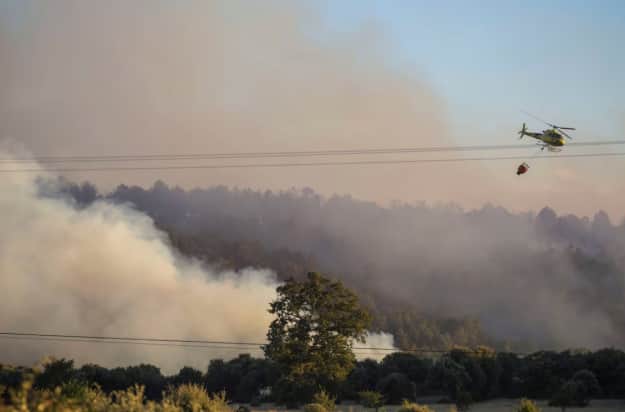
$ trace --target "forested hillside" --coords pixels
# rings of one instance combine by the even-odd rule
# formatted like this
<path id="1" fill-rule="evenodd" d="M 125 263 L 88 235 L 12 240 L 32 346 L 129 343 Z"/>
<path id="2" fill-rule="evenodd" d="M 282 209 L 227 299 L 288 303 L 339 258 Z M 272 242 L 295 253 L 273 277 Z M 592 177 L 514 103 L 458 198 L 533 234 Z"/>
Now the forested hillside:
<path id="1" fill-rule="evenodd" d="M 152 217 L 156 225 L 167 233 L 173 245 L 183 254 L 220 268 L 264 267 L 274 270 L 279 278 L 300 277 L 314 269 L 342 280 L 357 293 L 374 315 L 374 328 L 394 333 L 397 345 L 403 348 L 485 344 L 510 349 L 625 346 L 624 262 L 625 225 L 613 225 L 605 213 L 599 212 L 592 219 L 559 215 L 547 207 L 536 214 L 514 214 L 498 207 L 486 206 L 479 210 L 465 211 L 455 205 L 396 204 L 389 208 L 343 196 L 323 198 L 310 189 L 274 193 L 218 187 L 185 191 L 159 182 L 149 189 L 121 185 L 108 194 L 101 194 L 89 183 L 80 185 L 62 181 L 61 192 L 70 193 L 80 208 L 98 199 L 128 204 Z M 40 185 L 49 196 L 59 188 L 49 183 Z"/>

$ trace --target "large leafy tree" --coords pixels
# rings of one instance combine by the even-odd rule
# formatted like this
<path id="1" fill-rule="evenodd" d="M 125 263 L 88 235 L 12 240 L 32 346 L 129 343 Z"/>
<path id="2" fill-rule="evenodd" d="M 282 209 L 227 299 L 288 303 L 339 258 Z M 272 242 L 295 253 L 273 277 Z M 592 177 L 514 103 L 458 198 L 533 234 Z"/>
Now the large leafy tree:
<path id="1" fill-rule="evenodd" d="M 370 314 L 360 306 L 357 296 L 340 282 L 330 280 L 315 272 L 310 272 L 305 281 L 298 282 L 291 279 L 277 289 L 277 299 L 271 303 L 269 312 L 276 317 L 271 324 L 267 335 L 269 343 L 264 347 L 265 356 L 275 362 L 282 370 L 282 378 L 274 388 L 274 394 L 279 401 L 290 403 L 309 400 L 314 393 L 322 389 L 337 394 L 340 384 L 345 380 L 355 364 L 355 357 L 352 351 L 353 342 L 364 342 L 366 331 L 370 324 Z"/>

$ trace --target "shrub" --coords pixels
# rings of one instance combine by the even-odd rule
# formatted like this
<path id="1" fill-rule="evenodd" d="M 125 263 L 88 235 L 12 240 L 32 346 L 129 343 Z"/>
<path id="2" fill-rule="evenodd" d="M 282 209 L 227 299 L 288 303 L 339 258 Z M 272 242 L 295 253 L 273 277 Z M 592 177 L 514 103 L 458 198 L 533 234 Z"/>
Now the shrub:
<path id="1" fill-rule="evenodd" d="M 373 408 L 378 411 L 379 407 L 383 406 L 384 402 L 384 398 L 382 394 L 378 392 L 374 391 L 363 391 L 358 393 L 359 398 L 361 405 L 367 408 Z"/>
<path id="2" fill-rule="evenodd" d="M 227 405 L 225 392 L 221 392 L 212 396 L 209 395 L 201 386 L 193 384 L 184 384 L 170 390 L 164 395 L 163 403 L 171 405 L 179 408 L 184 412 L 194 412 L 198 411 L 215 412 L 231 412 L 231 408 Z"/>
<path id="3" fill-rule="evenodd" d="M 584 385 L 577 381 L 572 380 L 565 383 L 553 396 L 549 402 L 549 406 L 559 406 L 563 411 L 570 406 L 578 406 L 580 407 L 587 406 L 588 400 L 586 397 Z"/>
<path id="4" fill-rule="evenodd" d="M 178 386 L 184 384 L 194 384 L 201 385 L 203 382 L 203 376 L 202 372 L 193 368 L 184 366 L 177 374 L 170 378 L 173 386 Z"/>
<path id="5" fill-rule="evenodd" d="M 20 389 L 10 389 L 10 399 L 6 402 L 4 407 L 0 406 L 0 410 L 9 412 L 26 411 L 76 411 L 105 412 L 113 410 L 118 411 L 126 410 L 131 411 L 140 411 L 143 406 L 142 403 L 137 405 L 133 408 L 126 408 L 116 405 L 117 409 L 112 408 L 113 404 L 110 397 L 103 393 L 98 387 L 90 388 L 85 386 L 71 385 L 63 385 L 66 387 L 58 387 L 53 390 L 46 389 L 34 390 L 32 380 L 28 380 L 23 382 Z"/>
<path id="6" fill-rule="evenodd" d="M 397 412 L 434 412 L 432 409 L 424 405 L 421 405 L 404 400 L 400 408 L 399 408 Z"/>
<path id="7" fill-rule="evenodd" d="M 323 406 L 326 411 L 331 412 L 335 411 L 335 406 L 336 398 L 329 395 L 326 391 L 322 390 L 313 396 L 313 404 L 318 404 Z"/>
<path id="8" fill-rule="evenodd" d="M 114 391 L 111 396 L 115 409 L 130 412 L 141 412 L 144 410 L 145 392 L 145 386 L 135 385 L 125 390 Z"/>
<path id="9" fill-rule="evenodd" d="M 532 401 L 528 399 L 522 398 L 519 406 L 516 410 L 516 412 L 541 412 L 540 408 Z"/>
<path id="10" fill-rule="evenodd" d="M 35 376 L 35 387 L 39 389 L 53 389 L 72 379 L 74 374 L 73 360 L 57 359 L 51 358 L 43 361 L 43 371 Z"/>
<path id="11" fill-rule="evenodd" d="M 329 412 L 323 407 L 325 406 L 315 403 L 309 403 L 311 404 L 307 404 L 302 408 L 303 412 Z"/>
<path id="12" fill-rule="evenodd" d="M 60 395 L 67 399 L 71 399 L 84 400 L 90 387 L 86 383 L 82 382 L 73 379 L 65 383 L 60 386 Z"/>
<path id="13" fill-rule="evenodd" d="M 34 376 L 31 370 L 27 370 L 23 368 L 16 368 L 4 365 L 0 365 L 0 386 L 3 387 L 7 394 L 9 389 L 17 389 L 21 387 L 21 383 L 25 380 L 33 380 Z"/>
<path id="14" fill-rule="evenodd" d="M 589 399 L 597 396 L 601 394 L 601 388 L 597 378 L 594 373 L 589 370 L 584 369 L 576 372 L 573 376 L 571 380 L 580 383 L 584 392 L 585 396 Z"/>
<path id="15" fill-rule="evenodd" d="M 399 404 L 404 398 L 412 401 L 416 400 L 416 385 L 408 379 L 406 375 L 401 373 L 391 373 L 379 381 L 376 386 L 377 391 L 383 394 L 388 403 L 393 404 Z"/>

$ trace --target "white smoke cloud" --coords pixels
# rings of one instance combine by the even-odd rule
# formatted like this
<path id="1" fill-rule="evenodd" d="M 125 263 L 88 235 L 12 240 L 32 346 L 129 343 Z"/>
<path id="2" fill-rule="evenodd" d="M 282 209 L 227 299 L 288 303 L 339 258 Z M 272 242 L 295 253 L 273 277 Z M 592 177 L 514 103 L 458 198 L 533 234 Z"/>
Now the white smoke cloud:
<path id="1" fill-rule="evenodd" d="M 39 197 L 33 176 L 2 174 L 0 178 L 0 213 L 3 217 L 0 226 L 0 330 L 7 331 L 107 336 L 123 336 L 263 342 L 271 317 L 267 310 L 268 304 L 275 296 L 276 281 L 273 274 L 266 270 L 248 269 L 240 273 L 213 273 L 201 268 L 198 263 L 181 258 L 170 248 L 164 234 L 155 229 L 150 218 L 127 207 L 100 202 L 79 211 L 64 200 Z M 237 355 L 237 351 L 162 347 L 147 347 L 143 345 L 66 343 L 5 340 L 0 340 L 0 362 L 29 363 L 45 355 L 75 358 L 77 363 L 94 362 L 106 365 L 142 362 L 150 362 L 171 370 L 184 364 L 204 368 L 211 357 Z"/>
<path id="2" fill-rule="evenodd" d="M 0 330 L 29 333 L 209 340 L 236 342 L 264 342 L 271 316 L 267 311 L 269 302 L 275 298 L 276 279 L 271 271 L 259 269 L 247 269 L 235 274 L 231 272 L 214 273 L 204 268 L 197 262 L 178 256 L 168 243 L 166 235 L 156 229 L 148 216 L 127 207 L 100 201 L 84 209 L 76 208 L 66 200 L 39 196 L 35 176 L 1 172 L 11 167 L 0 164 L 0 216 L 0 275 Z M 185 364 L 204 370 L 210 358 L 229 358 L 241 353 L 263 356 L 259 348 L 201 348 L 148 345 L 9 339 L 0 339 L 0 362 L 30 364 L 46 356 L 72 358 L 79 364 L 90 362 L 110 366 L 147 362 L 160 366 L 166 372 L 174 372 Z M 387 334 L 370 334 L 365 347 L 393 347 L 393 337 Z M 381 358 L 389 352 L 363 351 L 367 357 Z"/>
<path id="3" fill-rule="evenodd" d="M 357 359 L 361 360 L 364 359 L 374 359 L 380 361 L 388 354 L 392 353 L 392 351 L 384 349 L 389 349 L 400 350 L 394 346 L 394 338 L 392 334 L 382 332 L 378 333 L 370 332 L 366 335 L 366 340 L 364 344 L 355 344 L 354 346 L 358 348 L 355 352 Z"/>

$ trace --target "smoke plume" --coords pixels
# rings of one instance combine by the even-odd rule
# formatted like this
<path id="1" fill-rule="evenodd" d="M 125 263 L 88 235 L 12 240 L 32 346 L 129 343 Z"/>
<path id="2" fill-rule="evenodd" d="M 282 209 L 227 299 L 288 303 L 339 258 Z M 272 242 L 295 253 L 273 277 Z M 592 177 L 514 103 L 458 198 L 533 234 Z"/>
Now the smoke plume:
<path id="1" fill-rule="evenodd" d="M 80 209 L 69 198 L 40 197 L 38 180 L 51 177 L 42 170 L 37 180 L 33 176 L 5 173 L 0 170 L 0 215 L 5 216 L 0 223 L 0 330 L 5 331 L 51 334 L 206 340 L 233 342 L 263 342 L 272 316 L 266 311 L 274 297 L 277 284 L 274 274 L 267 270 L 249 268 L 236 273 L 210 271 L 195 261 L 180 256 L 170 247 L 166 235 L 156 229 L 148 216 L 126 206 L 99 201 Z M 0 342 L 0 361 L 28 365 L 48 355 L 75 359 L 78 364 L 90 362 L 111 366 L 150 362 L 171 373 L 185 364 L 204 369 L 211 358 L 228 358 L 248 352 L 256 356 L 263 356 L 259 348 L 202 348 L 116 343 L 63 342 L 2 338 Z M 393 347 L 393 337 L 387 334 L 371 334 L 365 347 Z M 368 351 L 363 356 L 380 357 L 389 352 Z"/>
<path id="2" fill-rule="evenodd" d="M 383 32 L 374 25 L 342 34 L 325 26 L 318 8 L 304 2 L 266 1 L 259 3 L 236 0 L 167 2 L 163 1 L 89 1 L 59 0 L 52 4 L 28 0 L 8 0 L 14 13 L 5 12 L 0 48 L 0 137 L 12 137 L 25 143 L 37 155 L 92 155 L 150 153 L 205 153 L 436 146 L 451 145 L 444 104 L 415 68 L 398 69 L 389 57 Z M 346 193 L 377 200 L 405 199 L 406 192 L 434 200 L 454 198 L 457 171 L 443 165 L 432 165 L 428 174 L 415 173 L 409 165 L 371 167 L 312 168 L 240 170 L 178 171 L 162 176 L 162 172 L 131 172 L 124 174 L 124 182 L 146 185 L 163 176 L 171 183 L 186 187 L 225 184 L 277 189 L 306 185 L 328 193 Z M 120 174 L 84 174 L 74 175 L 109 187 L 120 182 Z M 474 168 L 463 168 L 462 177 L 478 176 Z M 466 198 L 483 199 L 478 193 L 466 193 Z"/>
<path id="3" fill-rule="evenodd" d="M 4 217 L 0 226 L 0 296 L 1 330 L 6 331 L 106 336 L 143 337 L 255 342 L 263 341 L 271 318 L 267 311 L 268 303 L 275 295 L 276 280 L 270 271 L 249 269 L 239 273 L 212 273 L 203 269 L 195 262 L 179 258 L 147 216 L 122 206 L 99 202 L 79 211 L 65 200 L 39 197 L 33 180 L 23 176 L 3 175 L 0 180 L 0 214 Z M 65 356 L 76 359 L 78 363 L 93 362 L 108 364 L 126 364 L 141 361 L 150 362 L 169 369 L 187 364 L 204 368 L 211 357 L 237 355 L 228 350 L 150 347 L 142 345 L 28 342 L 1 340 L 2 360 L 28 364 L 45 355 Z"/>
<path id="4" fill-rule="evenodd" d="M 625 344 L 625 313 L 622 302 L 625 291 L 624 265 L 625 225 L 613 225 L 605 212 L 599 212 L 592 219 L 570 215 L 560 215 L 546 207 L 538 214 L 527 213 L 515 214 L 501 208 L 490 206 L 468 211 L 454 205 L 396 204 L 389 208 L 345 196 L 321 197 L 311 189 L 274 193 L 219 187 L 186 191 L 157 182 L 151 189 L 122 186 L 105 196 L 116 201 L 131 202 L 180 236 L 188 236 L 199 241 L 210 236 L 228 242 L 257 242 L 269 253 L 287 250 L 314 259 L 288 261 L 278 253 L 271 264 L 277 270 L 292 262 L 298 267 L 309 266 L 340 279 L 366 297 L 370 307 L 378 309 L 387 327 L 397 337 L 410 329 L 422 331 L 423 345 L 427 344 L 427 335 L 438 333 L 420 321 L 424 318 L 478 318 L 488 335 L 504 341 L 530 341 L 540 348 L 552 348 L 621 346 Z M 404 317 L 384 318 L 407 308 L 416 315 L 404 325 L 394 322 Z M 479 343 L 466 339 L 466 334 L 450 340 Z M 245 255 L 244 261 L 258 257 L 259 253 Z M 262 256 L 259 261 L 272 262 Z M 432 345 L 445 345 L 443 340 Z"/>

